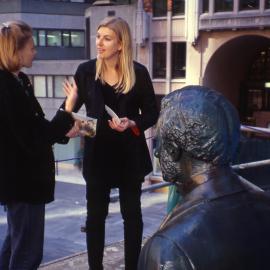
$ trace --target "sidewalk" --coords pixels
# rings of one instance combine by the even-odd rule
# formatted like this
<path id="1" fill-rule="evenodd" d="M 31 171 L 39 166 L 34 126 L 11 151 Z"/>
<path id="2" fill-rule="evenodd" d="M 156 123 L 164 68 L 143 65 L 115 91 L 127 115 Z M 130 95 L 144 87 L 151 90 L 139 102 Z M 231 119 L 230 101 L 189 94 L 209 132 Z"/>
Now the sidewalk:
<path id="1" fill-rule="evenodd" d="M 57 179 L 56 201 L 48 206 L 46 217 L 45 248 L 45 259 L 40 269 L 43 270 L 88 270 L 87 261 L 87 256 L 85 242 L 85 234 L 80 232 L 80 225 L 83 225 L 86 216 L 85 199 L 85 183 L 79 170 L 71 164 L 59 164 Z M 109 215 L 106 221 L 106 241 L 104 255 L 104 270 L 116 270 L 124 269 L 123 236 L 123 229 L 122 220 L 120 212 L 119 201 L 110 203 Z M 142 207 L 144 226 L 144 241 L 156 231 L 159 225 L 166 214 L 167 193 L 147 192 L 142 194 Z M 52 254 L 58 253 L 57 257 Z M 148 186 L 148 183 L 143 184 Z"/>
<path id="2" fill-rule="evenodd" d="M 87 254 L 86 252 L 82 252 L 82 253 L 75 254 L 71 256 L 54 261 L 40 267 L 39 269 L 42 270 L 88 270 L 87 258 Z M 105 247 L 104 254 L 104 261 L 103 259 L 104 270 L 119 270 L 124 269 L 124 243 L 125 242 L 122 241 L 115 243 Z M 145 237 L 144 242 L 147 241 Z"/>
<path id="3" fill-rule="evenodd" d="M 57 182 L 56 181 L 55 201 L 46 206 L 45 233 L 44 252 L 41 270 L 88 270 L 86 248 L 85 234 L 80 231 L 81 226 L 85 224 L 86 214 L 85 184 L 80 171 L 69 164 L 62 164 L 59 167 L 59 175 L 56 176 Z M 106 233 L 104 261 L 105 270 L 112 270 L 123 269 L 123 234 L 123 224 L 118 201 L 110 203 L 109 210 L 109 214 L 106 220 Z M 142 209 L 144 225 L 143 237 L 146 239 L 152 235 L 158 228 L 166 213 L 167 193 L 146 192 L 142 194 Z M 7 228 L 6 214 L 2 207 L 0 210 L 0 248 L 3 243 Z"/>

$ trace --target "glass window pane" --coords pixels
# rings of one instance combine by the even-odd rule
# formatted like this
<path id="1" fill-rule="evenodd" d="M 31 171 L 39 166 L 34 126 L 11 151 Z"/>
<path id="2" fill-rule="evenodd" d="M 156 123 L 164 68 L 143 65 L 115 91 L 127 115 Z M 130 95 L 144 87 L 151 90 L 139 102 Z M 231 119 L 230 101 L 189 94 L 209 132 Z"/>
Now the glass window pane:
<path id="1" fill-rule="evenodd" d="M 47 45 L 50 46 L 61 46 L 61 31 L 47 31 Z"/>
<path id="2" fill-rule="evenodd" d="M 233 10 L 233 0 L 215 0 L 215 12 L 234 11 Z"/>
<path id="3" fill-rule="evenodd" d="M 166 76 L 166 43 L 153 43 L 153 78 L 165 78 Z"/>
<path id="4" fill-rule="evenodd" d="M 34 29 L 33 28 L 32 36 L 34 41 L 34 45 L 37 46 L 38 44 L 37 39 L 38 41 L 38 31 Z"/>
<path id="5" fill-rule="evenodd" d="M 39 42 L 39 46 L 46 46 L 45 31 L 46 30 L 39 30 L 38 32 Z"/>
<path id="6" fill-rule="evenodd" d="M 53 77 L 51 76 L 47 76 L 47 85 L 48 97 L 53 97 Z"/>
<path id="7" fill-rule="evenodd" d="M 185 14 L 185 0 L 173 0 L 172 13 L 174 15 L 180 15 Z"/>
<path id="8" fill-rule="evenodd" d="M 239 5 L 239 10 L 249 10 L 258 9 L 259 7 L 259 0 L 240 0 Z"/>
<path id="9" fill-rule="evenodd" d="M 186 75 L 186 43 L 180 42 L 174 42 L 176 43 L 172 43 L 172 68 L 171 66 L 172 74 L 172 78 L 184 78 Z"/>
<path id="10" fill-rule="evenodd" d="M 71 46 L 74 47 L 84 47 L 85 43 L 85 37 L 84 32 L 80 31 L 71 31 Z"/>
<path id="11" fill-rule="evenodd" d="M 63 46 L 65 47 L 69 47 L 70 45 L 70 32 L 68 31 L 63 31 Z"/>
<path id="12" fill-rule="evenodd" d="M 73 83 L 74 79 L 74 76 L 67 76 L 68 81 L 71 83 Z"/>
<path id="13" fill-rule="evenodd" d="M 152 3 L 153 11 L 153 15 L 154 17 L 167 16 L 167 0 L 161 0 L 157 1 L 153 1 Z"/>
<path id="14" fill-rule="evenodd" d="M 209 0 L 203 0 L 203 5 L 202 9 L 203 13 L 208 13 L 209 11 Z"/>
<path id="15" fill-rule="evenodd" d="M 64 80 L 66 79 L 66 76 L 55 76 L 54 79 L 55 80 L 54 83 L 55 81 L 54 86 L 55 86 L 54 91 L 55 95 L 53 96 L 58 97 L 65 97 L 65 94 L 64 94 L 62 85 Z"/>
<path id="16" fill-rule="evenodd" d="M 270 9 L 270 0 L 265 0 L 265 9 Z"/>
<path id="17" fill-rule="evenodd" d="M 36 97 L 46 97 L 46 77 L 44 76 L 33 76 L 34 82 L 34 90 Z"/>

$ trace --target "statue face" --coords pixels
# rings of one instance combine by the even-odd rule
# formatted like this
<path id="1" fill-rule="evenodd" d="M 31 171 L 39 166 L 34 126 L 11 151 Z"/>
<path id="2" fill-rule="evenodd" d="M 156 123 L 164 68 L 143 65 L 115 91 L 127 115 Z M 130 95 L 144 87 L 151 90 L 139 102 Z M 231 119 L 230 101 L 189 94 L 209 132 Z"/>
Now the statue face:
<path id="1" fill-rule="evenodd" d="M 162 111 L 159 118 L 157 126 L 157 145 L 155 155 L 159 159 L 160 165 L 164 180 L 170 182 L 181 182 L 182 175 L 181 170 L 180 162 L 179 161 L 181 157 L 182 151 L 177 145 L 175 139 L 168 130 L 167 125 L 165 128 L 164 124 L 166 120 L 168 112 L 166 111 Z"/>

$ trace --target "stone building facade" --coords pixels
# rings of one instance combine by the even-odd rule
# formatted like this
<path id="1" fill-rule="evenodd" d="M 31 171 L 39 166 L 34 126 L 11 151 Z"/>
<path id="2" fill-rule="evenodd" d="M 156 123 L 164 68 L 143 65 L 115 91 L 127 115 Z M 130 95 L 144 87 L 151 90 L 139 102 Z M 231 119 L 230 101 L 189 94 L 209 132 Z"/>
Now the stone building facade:
<path id="1" fill-rule="evenodd" d="M 36 92 L 49 117 L 50 117 L 62 101 L 61 82 L 65 77 L 72 77 L 79 63 L 96 56 L 95 43 L 96 28 L 100 20 L 107 16 L 119 16 L 127 20 L 131 28 L 135 53 L 134 58 L 146 66 L 150 72 L 158 102 L 165 95 L 186 85 L 195 84 L 209 86 L 223 93 L 237 107 L 242 122 L 265 127 L 270 126 L 270 0 L 264 0 L 134 0 L 60 1 L 32 0 L 12 0 L 8 1 L 0 1 L 0 22 L 12 19 L 21 19 L 33 26 L 38 50 L 38 57 L 31 69 L 27 70 L 33 81 Z M 154 175 L 160 175 L 158 164 L 154 158 Z M 156 147 L 153 139 L 148 139 L 151 151 Z M 154 129 L 147 132 L 149 138 L 154 137 Z"/>

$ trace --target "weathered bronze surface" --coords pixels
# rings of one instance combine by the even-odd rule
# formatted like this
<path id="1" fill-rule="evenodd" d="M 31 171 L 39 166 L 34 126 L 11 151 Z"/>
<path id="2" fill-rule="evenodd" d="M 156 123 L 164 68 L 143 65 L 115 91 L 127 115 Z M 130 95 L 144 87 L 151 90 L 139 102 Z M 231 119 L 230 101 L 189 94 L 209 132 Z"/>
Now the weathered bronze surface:
<path id="1" fill-rule="evenodd" d="M 175 183 L 185 198 L 164 221 L 157 232 L 153 235 L 145 245 L 140 256 L 139 270 L 167 270 L 178 269 L 221 270 L 260 270 L 269 269 L 270 235 L 270 199 L 266 191 L 259 191 L 246 186 L 230 168 L 230 163 L 236 151 L 238 145 L 240 132 L 238 115 L 235 109 L 224 96 L 213 90 L 199 86 L 189 86 L 179 90 L 172 92 L 163 99 L 160 117 L 158 123 L 158 146 L 156 154 L 159 158 L 164 179 Z"/>

